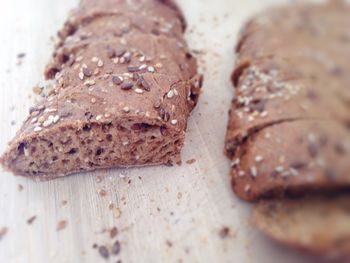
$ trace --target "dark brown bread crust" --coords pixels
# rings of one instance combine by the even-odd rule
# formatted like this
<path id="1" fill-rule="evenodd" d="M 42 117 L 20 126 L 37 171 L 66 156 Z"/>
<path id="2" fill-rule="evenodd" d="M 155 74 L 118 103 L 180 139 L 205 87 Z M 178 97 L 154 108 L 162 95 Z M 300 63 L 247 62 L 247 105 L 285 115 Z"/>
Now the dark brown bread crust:
<path id="1" fill-rule="evenodd" d="M 334 191 L 350 187 L 349 159 L 350 153 L 350 116 L 349 112 L 350 94 L 350 59 L 350 7 L 337 3 L 330 3 L 322 5 L 300 5 L 274 9 L 264 13 L 251 20 L 242 31 L 237 49 L 238 60 L 232 78 L 236 88 L 236 96 L 232 103 L 226 141 L 226 152 L 232 161 L 232 177 L 234 190 L 241 198 L 251 201 L 264 197 L 304 194 L 310 191 Z"/>
<path id="2" fill-rule="evenodd" d="M 188 116 L 196 104 L 202 83 L 201 76 L 197 74 L 196 60 L 190 54 L 183 39 L 183 31 L 185 27 L 181 14 L 176 6 L 167 1 L 151 0 L 108 0 L 104 1 L 82 0 L 78 8 L 72 14 L 59 35 L 60 39 L 52 59 L 48 65 L 45 74 L 48 79 L 53 79 L 55 83 L 50 94 L 45 100 L 30 111 L 30 115 L 10 145 L 8 150 L 1 159 L 2 164 L 8 169 L 19 175 L 35 176 L 39 178 L 52 178 L 77 172 L 119 166 L 133 166 L 175 163 L 180 161 L 180 153 L 184 140 Z"/>

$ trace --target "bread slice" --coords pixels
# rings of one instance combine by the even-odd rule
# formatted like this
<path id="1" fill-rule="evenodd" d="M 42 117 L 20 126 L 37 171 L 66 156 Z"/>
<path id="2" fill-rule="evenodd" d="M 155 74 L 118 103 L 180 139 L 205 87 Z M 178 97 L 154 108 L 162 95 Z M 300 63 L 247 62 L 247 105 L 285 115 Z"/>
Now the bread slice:
<path id="1" fill-rule="evenodd" d="M 253 215 L 254 222 L 258 228 L 272 238 L 283 243 L 317 255 L 328 260 L 350 259 L 350 196 L 346 194 L 335 196 L 316 196 L 299 199 L 287 199 L 264 201 L 256 205 Z"/>
<path id="2" fill-rule="evenodd" d="M 284 121 L 266 126 L 251 132 L 236 148 L 235 157 L 232 167 L 233 188 L 238 195 L 247 200 L 257 200 L 264 198 L 291 196 L 301 196 L 305 194 L 316 193 L 336 192 L 342 189 L 350 189 L 349 167 L 350 143 L 350 134 L 345 125 L 336 121 L 324 120 L 305 120 L 301 119 Z"/>
<path id="3" fill-rule="evenodd" d="M 60 34 L 60 41 L 46 70 L 46 77 L 53 80 L 54 84 L 51 91 L 44 101 L 32 108 L 29 116 L 1 159 L 3 166 L 15 174 L 40 178 L 52 178 L 78 172 L 113 167 L 123 167 L 179 163 L 181 159 L 180 154 L 184 141 L 188 117 L 197 102 L 202 82 L 201 76 L 197 74 L 196 60 L 189 53 L 182 36 L 184 26 L 181 14 L 174 6 L 158 0 L 140 1 L 135 5 L 125 0 L 114 0 L 102 1 L 84 0 L 73 13 Z M 137 9 L 141 13 L 136 17 Z"/>

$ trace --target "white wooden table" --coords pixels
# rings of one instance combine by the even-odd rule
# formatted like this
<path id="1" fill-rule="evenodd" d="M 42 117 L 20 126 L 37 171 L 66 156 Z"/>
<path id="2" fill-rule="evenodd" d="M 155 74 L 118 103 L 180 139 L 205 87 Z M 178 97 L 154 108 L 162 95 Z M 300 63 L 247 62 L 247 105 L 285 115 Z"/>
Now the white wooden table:
<path id="1" fill-rule="evenodd" d="M 280 1 L 239 0 L 180 0 L 179 4 L 187 17 L 189 29 L 187 36 L 192 49 L 206 52 L 198 56 L 205 75 L 205 84 L 200 102 L 190 119 L 186 143 L 183 153 L 183 165 L 179 167 L 158 167 L 122 170 L 118 169 L 72 176 L 49 182 L 39 183 L 0 172 L 0 229 L 7 227 L 8 231 L 0 242 L 0 262 L 106 262 L 93 247 L 93 243 L 109 246 L 114 242 L 106 231 L 115 226 L 120 230 L 116 238 L 121 242 L 121 253 L 115 257 L 110 257 L 108 262 L 115 262 L 120 259 L 124 262 L 260 262 L 312 262 L 310 258 L 283 247 L 267 239 L 251 226 L 249 220 L 250 205 L 238 200 L 232 192 L 228 175 L 230 163 L 223 154 L 227 114 L 233 91 L 229 78 L 233 67 L 233 48 L 239 28 L 249 16 L 266 6 Z M 0 152 L 4 151 L 7 143 L 14 135 L 34 101 L 28 97 L 33 86 L 43 80 L 43 69 L 53 49 L 52 37 L 63 24 L 69 10 L 77 4 L 77 0 L 1 0 L 0 5 L 0 118 L 1 122 L 0 139 Z M 229 227 L 229 235 L 225 238 L 220 237 L 219 232 L 223 227 Z M 57 224 L 64 219 L 68 224 L 63 230 L 57 231 Z M 17 53 L 26 52 L 21 65 L 17 65 Z M 31 225 L 26 221 L 33 216 L 37 216 Z M 185 162 L 191 159 L 197 160 L 192 165 Z M 106 196 L 101 195 L 101 190 L 106 190 Z M 23 190 L 19 191 L 18 186 L 23 185 Z"/>

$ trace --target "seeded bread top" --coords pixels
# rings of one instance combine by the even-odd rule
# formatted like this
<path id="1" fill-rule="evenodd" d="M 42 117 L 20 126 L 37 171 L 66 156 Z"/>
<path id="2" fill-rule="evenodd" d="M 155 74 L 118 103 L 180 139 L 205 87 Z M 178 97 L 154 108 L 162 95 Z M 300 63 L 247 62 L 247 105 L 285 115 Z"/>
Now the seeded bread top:
<path id="1" fill-rule="evenodd" d="M 174 4 L 170 1 L 154 0 L 150 1 L 140 0 L 110 0 L 104 1 L 84 0 L 80 2 L 79 7 L 72 12 L 63 29 L 58 33 L 61 39 L 60 44 L 65 41 L 65 38 L 74 34 L 75 38 L 88 38 L 92 35 L 108 32 L 120 36 L 127 33 L 137 32 L 150 33 L 156 35 L 165 35 L 182 39 L 183 33 L 186 25 L 181 13 Z M 86 27 L 82 31 L 79 27 Z M 81 31 L 77 34 L 74 33 L 78 30 Z"/>

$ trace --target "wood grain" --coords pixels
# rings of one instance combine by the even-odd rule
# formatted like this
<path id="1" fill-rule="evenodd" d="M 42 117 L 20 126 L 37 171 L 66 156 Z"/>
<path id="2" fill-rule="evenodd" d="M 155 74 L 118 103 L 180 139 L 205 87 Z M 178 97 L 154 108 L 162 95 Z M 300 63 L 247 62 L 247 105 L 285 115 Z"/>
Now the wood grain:
<path id="1" fill-rule="evenodd" d="M 200 52 L 199 59 L 206 79 L 201 101 L 190 119 L 186 143 L 183 153 L 183 165 L 178 167 L 156 167 L 137 169 L 116 169 L 72 176 L 49 182 L 39 183 L 0 172 L 0 229 L 7 226 L 8 232 L 0 242 L 0 262 L 106 262 L 93 247 L 94 243 L 110 247 L 117 238 L 121 244 L 121 255 L 109 258 L 109 262 L 116 262 L 119 258 L 124 262 L 302 262 L 312 262 L 306 258 L 273 243 L 263 237 L 251 227 L 248 219 L 250 210 L 249 205 L 237 200 L 231 189 L 228 176 L 229 162 L 222 153 L 229 106 L 233 91 L 229 78 L 233 65 L 233 48 L 237 33 L 246 18 L 266 6 L 280 1 L 179 0 L 180 5 L 188 19 L 189 27 L 187 37 L 192 48 Z M 43 69 L 53 49 L 53 43 L 50 39 L 62 25 L 70 9 L 77 4 L 77 0 L 12 0 L 0 2 L 0 59 L 0 114 L 2 126 L 0 133 L 0 152 L 4 151 L 7 143 L 14 135 L 33 100 L 28 97 L 32 87 L 43 80 Z M 108 230 L 115 226 L 120 231 L 115 239 L 111 240 Z M 21 65 L 17 65 L 17 53 L 26 52 Z M 57 232 L 58 223 L 63 220 L 67 222 L 66 227 Z M 223 227 L 229 227 L 228 236 L 218 234 Z M 37 217 L 30 225 L 26 222 L 33 216 Z M 191 159 L 197 160 L 190 165 L 185 162 Z M 19 192 L 18 185 L 23 185 L 23 190 Z M 99 193 L 102 189 L 106 191 L 106 195 Z"/>

